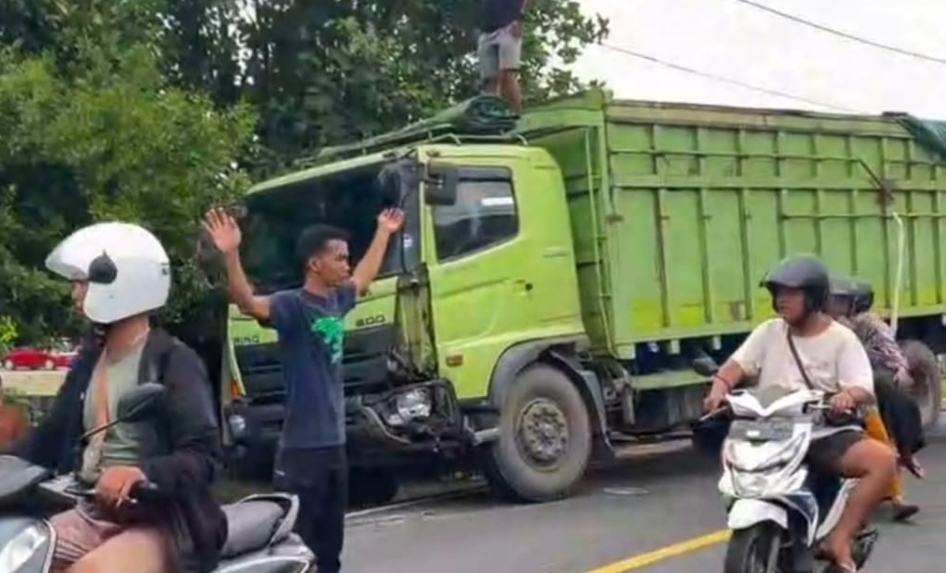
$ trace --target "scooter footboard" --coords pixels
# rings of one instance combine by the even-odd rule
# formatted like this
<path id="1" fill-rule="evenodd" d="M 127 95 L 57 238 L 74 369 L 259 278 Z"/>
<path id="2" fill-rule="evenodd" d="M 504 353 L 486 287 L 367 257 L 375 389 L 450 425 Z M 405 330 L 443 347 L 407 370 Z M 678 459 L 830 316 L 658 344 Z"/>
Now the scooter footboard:
<path id="1" fill-rule="evenodd" d="M 772 521 L 784 529 L 788 529 L 788 513 L 786 508 L 770 501 L 755 499 L 737 499 L 729 509 L 727 524 L 730 530 L 736 530 L 745 529 L 765 521 Z"/>

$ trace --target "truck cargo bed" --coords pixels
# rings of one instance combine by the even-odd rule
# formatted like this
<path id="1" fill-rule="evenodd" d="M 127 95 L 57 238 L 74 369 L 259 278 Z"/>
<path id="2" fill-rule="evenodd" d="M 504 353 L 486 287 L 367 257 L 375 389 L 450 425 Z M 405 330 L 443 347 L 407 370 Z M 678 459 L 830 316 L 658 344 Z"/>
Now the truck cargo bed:
<path id="1" fill-rule="evenodd" d="M 944 313 L 944 218 L 946 214 L 946 173 L 937 161 L 936 150 L 918 144 L 900 116 L 855 116 L 612 100 L 596 90 L 578 97 L 559 100 L 528 113 L 519 128 L 532 144 L 547 148 L 561 164 L 569 200 L 585 323 L 594 339 L 621 357 L 634 358 L 636 344 L 741 333 L 772 314 L 769 297 L 758 283 L 768 269 L 786 255 L 810 251 L 821 255 L 836 273 L 856 275 L 875 284 L 878 306 L 890 308 L 897 274 L 899 224 L 904 234 L 900 315 L 909 316 Z"/>

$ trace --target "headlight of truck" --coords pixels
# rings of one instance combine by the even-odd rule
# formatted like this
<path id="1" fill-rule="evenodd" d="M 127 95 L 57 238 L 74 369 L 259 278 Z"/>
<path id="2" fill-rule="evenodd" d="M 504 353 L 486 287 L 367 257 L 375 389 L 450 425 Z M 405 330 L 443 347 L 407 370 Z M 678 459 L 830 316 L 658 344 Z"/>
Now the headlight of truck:
<path id="1" fill-rule="evenodd" d="M 247 428 L 247 422 L 244 416 L 238 415 L 230 415 L 227 421 L 229 430 L 233 439 L 240 439 L 246 436 Z"/>
<path id="2" fill-rule="evenodd" d="M 0 550 L 0 571 L 14 573 L 22 566 L 49 540 L 50 536 L 46 526 L 37 524 L 24 529 L 3 546 Z"/>
<path id="3" fill-rule="evenodd" d="M 412 390 L 399 394 L 392 398 L 389 404 L 390 412 L 386 417 L 387 423 L 392 426 L 401 426 L 412 420 L 429 418 L 431 410 L 431 399 L 430 392 L 425 388 L 417 388 Z"/>

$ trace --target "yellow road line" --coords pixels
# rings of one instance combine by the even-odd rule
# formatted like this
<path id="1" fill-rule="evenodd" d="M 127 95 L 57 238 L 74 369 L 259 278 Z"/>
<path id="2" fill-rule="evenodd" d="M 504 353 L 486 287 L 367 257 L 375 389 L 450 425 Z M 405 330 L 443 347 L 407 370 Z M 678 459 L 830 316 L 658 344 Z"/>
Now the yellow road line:
<path id="1" fill-rule="evenodd" d="M 695 552 L 727 541 L 730 536 L 730 530 L 724 529 L 683 541 L 612 563 L 584 572 L 585 573 L 624 573 L 646 567 L 665 560 Z"/>

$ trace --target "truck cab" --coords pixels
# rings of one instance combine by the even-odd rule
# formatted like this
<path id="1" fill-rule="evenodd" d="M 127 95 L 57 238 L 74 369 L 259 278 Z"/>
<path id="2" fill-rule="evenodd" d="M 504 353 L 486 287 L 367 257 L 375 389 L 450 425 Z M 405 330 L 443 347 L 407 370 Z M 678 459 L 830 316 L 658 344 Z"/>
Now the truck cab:
<path id="1" fill-rule="evenodd" d="M 559 166 L 547 152 L 509 139 L 471 144 L 425 143 L 333 162 L 260 184 L 249 192 L 244 204 L 242 257 L 247 274 L 260 295 L 302 286 L 302 269 L 295 259 L 295 241 L 304 227 L 326 222 L 349 231 L 353 265 L 364 253 L 374 234 L 376 214 L 385 206 L 400 206 L 407 216 L 402 231 L 393 238 L 379 276 L 346 319 L 343 366 L 346 400 L 349 455 L 354 469 L 391 475 L 461 466 L 498 438 L 500 421 L 491 385 L 503 355 L 527 340 L 581 340 L 583 332 L 568 211 Z M 239 466 L 267 472 L 282 424 L 284 391 L 276 334 L 230 306 L 222 382 L 225 436 Z M 532 424 L 540 427 L 543 411 L 538 409 Z"/>

